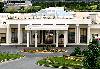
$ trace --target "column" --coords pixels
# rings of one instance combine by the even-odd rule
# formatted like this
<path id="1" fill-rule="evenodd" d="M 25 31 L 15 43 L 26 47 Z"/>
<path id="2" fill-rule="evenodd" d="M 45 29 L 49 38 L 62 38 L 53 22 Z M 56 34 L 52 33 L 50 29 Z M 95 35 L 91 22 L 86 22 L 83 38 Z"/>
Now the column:
<path id="1" fill-rule="evenodd" d="M 27 47 L 29 47 L 29 31 L 27 29 Z"/>
<path id="2" fill-rule="evenodd" d="M 87 32 L 87 44 L 89 44 L 90 40 L 90 25 L 88 25 Z"/>
<path id="3" fill-rule="evenodd" d="M 21 35 L 21 28 L 19 23 L 18 26 L 18 44 L 21 44 L 22 39 L 20 38 L 22 38 Z"/>
<path id="4" fill-rule="evenodd" d="M 67 31 L 68 30 L 64 31 L 64 47 L 66 47 L 68 40 L 67 35 Z"/>
<path id="5" fill-rule="evenodd" d="M 37 31 L 35 29 L 35 47 L 37 47 Z"/>
<path id="6" fill-rule="evenodd" d="M 58 31 L 56 29 L 56 47 L 58 47 Z"/>
<path id="7" fill-rule="evenodd" d="M 55 44 L 55 29 L 53 32 L 53 44 Z"/>
<path id="8" fill-rule="evenodd" d="M 11 29 L 9 24 L 8 23 L 7 28 L 6 38 L 6 42 L 7 44 L 11 43 Z"/>
<path id="9" fill-rule="evenodd" d="M 79 35 L 80 31 L 79 33 L 79 24 L 76 24 L 76 44 L 79 44 L 79 37 L 80 39 Z"/>

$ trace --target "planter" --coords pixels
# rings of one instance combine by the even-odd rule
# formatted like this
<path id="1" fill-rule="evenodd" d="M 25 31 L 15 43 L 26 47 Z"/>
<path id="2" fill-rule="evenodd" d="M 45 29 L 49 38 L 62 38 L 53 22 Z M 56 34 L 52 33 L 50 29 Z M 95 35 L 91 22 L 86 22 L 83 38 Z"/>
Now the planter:
<path id="1" fill-rule="evenodd" d="M 52 53 L 57 52 L 62 53 L 60 52 L 65 52 L 65 50 L 61 49 L 56 49 L 44 50 L 36 50 L 24 49 L 25 50 L 21 50 L 20 52 L 24 52 L 27 53 L 25 52 L 34 53 Z"/>

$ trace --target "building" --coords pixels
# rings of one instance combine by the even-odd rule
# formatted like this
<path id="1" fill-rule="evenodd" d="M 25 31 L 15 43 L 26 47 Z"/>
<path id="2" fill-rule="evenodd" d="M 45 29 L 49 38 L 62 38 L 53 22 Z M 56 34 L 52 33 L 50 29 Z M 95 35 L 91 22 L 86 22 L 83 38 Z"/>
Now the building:
<path id="1" fill-rule="evenodd" d="M 27 0 L 2 0 L 4 3 L 4 7 L 12 6 L 19 7 L 23 6 L 24 7 L 32 6 L 32 5 L 31 1 Z"/>
<path id="2" fill-rule="evenodd" d="M 31 3 L 38 2 L 87 2 L 85 3 L 92 2 L 100 2 L 100 0 L 30 0 L 33 2 Z"/>
<path id="3" fill-rule="evenodd" d="M 99 0 L 1 0 L 1 2 L 5 2 L 10 4 L 17 3 L 25 3 L 25 1 L 28 1 L 29 3 L 29 1 L 33 3 L 36 2 L 88 2 L 86 3 L 91 2 L 100 2 Z"/>
<path id="4" fill-rule="evenodd" d="M 0 44 L 3 45 L 15 45 L 24 46 L 31 47 L 29 46 L 35 47 L 47 45 L 55 46 L 56 47 L 61 47 L 59 46 L 66 47 L 68 45 L 88 45 L 90 40 L 93 37 L 91 36 L 99 37 L 100 35 L 100 12 L 66 12 L 63 7 L 48 7 L 50 8 L 43 9 L 35 13 L 16 13 L 12 14 L 8 13 L 0 13 Z"/>

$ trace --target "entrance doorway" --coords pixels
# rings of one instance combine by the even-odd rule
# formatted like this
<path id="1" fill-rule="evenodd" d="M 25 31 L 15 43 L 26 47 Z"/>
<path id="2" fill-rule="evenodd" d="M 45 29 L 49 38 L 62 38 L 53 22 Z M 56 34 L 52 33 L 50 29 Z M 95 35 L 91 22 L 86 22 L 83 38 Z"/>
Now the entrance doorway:
<path id="1" fill-rule="evenodd" d="M 53 40 L 54 42 L 53 38 L 55 38 L 54 35 L 54 31 L 52 30 L 44 30 L 43 33 L 43 43 L 46 44 L 53 44 Z"/>
<path id="2" fill-rule="evenodd" d="M 59 31 L 58 38 L 58 47 L 64 47 L 64 32 L 63 31 Z"/>

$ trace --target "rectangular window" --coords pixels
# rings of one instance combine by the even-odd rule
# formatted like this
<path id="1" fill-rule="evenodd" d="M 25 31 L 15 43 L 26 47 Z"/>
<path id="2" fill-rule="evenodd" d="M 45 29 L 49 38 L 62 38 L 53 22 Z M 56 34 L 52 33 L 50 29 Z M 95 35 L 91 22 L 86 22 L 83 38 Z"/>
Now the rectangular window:
<path id="1" fill-rule="evenodd" d="M 87 28 L 80 28 L 80 43 L 87 43 Z"/>
<path id="2" fill-rule="evenodd" d="M 0 43 L 6 43 L 6 33 L 0 33 Z"/>
<path id="3" fill-rule="evenodd" d="M 23 43 L 27 43 L 27 32 L 24 27 L 23 29 L 22 27 L 22 32 L 23 38 L 22 36 L 23 40 Z"/>
<path id="4" fill-rule="evenodd" d="M 75 43 L 75 28 L 69 28 L 68 31 L 68 43 Z"/>
<path id="5" fill-rule="evenodd" d="M 11 28 L 11 42 L 14 43 L 18 43 L 18 29 L 16 28 Z"/>

